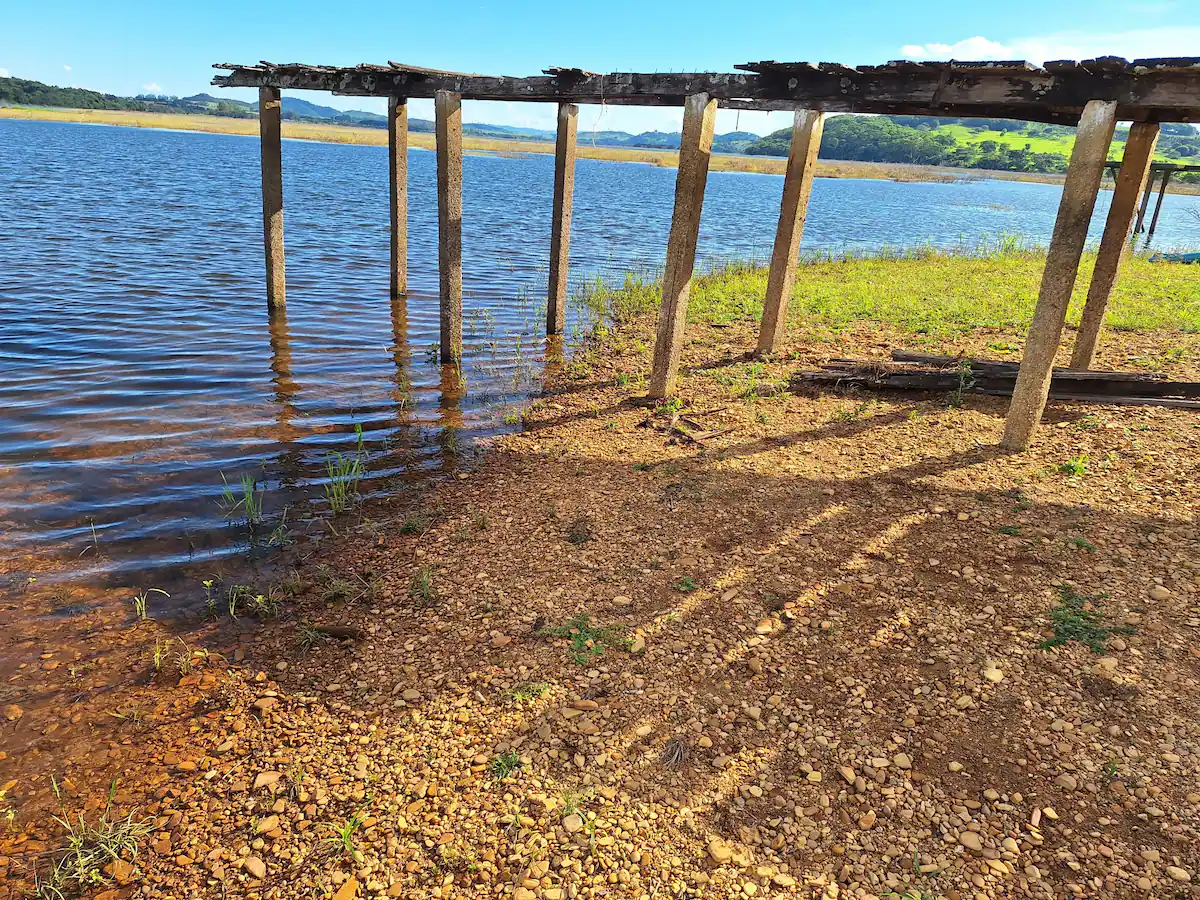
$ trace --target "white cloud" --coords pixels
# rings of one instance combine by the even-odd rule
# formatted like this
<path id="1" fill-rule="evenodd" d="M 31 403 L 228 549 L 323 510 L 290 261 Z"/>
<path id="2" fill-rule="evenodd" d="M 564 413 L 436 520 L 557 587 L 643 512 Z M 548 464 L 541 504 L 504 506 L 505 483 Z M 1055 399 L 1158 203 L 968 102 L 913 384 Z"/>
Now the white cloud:
<path id="1" fill-rule="evenodd" d="M 966 60 L 1005 59 L 1023 59 L 1036 63 L 1059 59 L 1083 59 L 1109 55 L 1122 56 L 1128 59 L 1194 55 L 1195 48 L 1200 42 L 1200 27 L 1188 27 L 1140 29 L 1121 32 L 1064 32 L 1016 38 L 1002 42 L 982 37 L 971 37 L 952 44 L 932 43 L 905 45 L 900 49 L 905 58 L 939 60 L 954 58 Z"/>
<path id="2" fill-rule="evenodd" d="M 64 71 L 70 72 L 73 68 L 69 65 L 64 65 Z"/>
<path id="3" fill-rule="evenodd" d="M 148 93 L 158 94 L 161 93 L 161 88 L 156 82 L 147 83 L 142 85 L 144 91 Z"/>
<path id="4" fill-rule="evenodd" d="M 6 68 L 0 68 L 0 77 L 6 78 L 10 77 L 9 70 Z"/>
<path id="5" fill-rule="evenodd" d="M 969 60 L 996 59 L 1004 58 L 1009 51 L 1004 45 L 980 36 L 964 39 L 953 44 L 937 43 L 930 43 L 919 45 L 905 45 L 901 51 L 907 57 L 915 60 L 926 59 L 934 59 L 943 60 L 951 58 Z"/>

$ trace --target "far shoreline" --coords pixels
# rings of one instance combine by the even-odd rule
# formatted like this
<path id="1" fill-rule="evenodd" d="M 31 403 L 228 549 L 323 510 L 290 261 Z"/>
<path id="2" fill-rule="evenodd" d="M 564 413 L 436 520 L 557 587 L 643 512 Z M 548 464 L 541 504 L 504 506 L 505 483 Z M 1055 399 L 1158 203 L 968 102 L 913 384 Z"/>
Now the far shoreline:
<path id="1" fill-rule="evenodd" d="M 7 119 L 142 128 L 180 132 L 258 136 L 257 119 L 116 110 L 68 109 L 32 107 L 0 107 L 0 119 Z M 817 178 L 853 178 L 910 182 L 943 183 L 974 180 L 1000 180 L 1062 185 L 1063 174 L 940 167 L 914 164 L 819 160 Z M 282 123 L 283 139 L 336 144 L 387 146 L 387 133 L 385 129 L 286 121 Z M 644 164 L 665 168 L 677 167 L 678 152 L 643 148 L 595 147 L 580 139 L 577 150 L 579 158 Z M 497 155 L 554 154 L 553 141 L 509 140 L 463 136 L 463 148 L 466 153 Z M 783 175 L 787 158 L 712 154 L 710 171 Z M 433 150 L 435 135 L 427 132 L 409 132 L 409 148 Z M 1167 193 L 1200 194 L 1200 185 L 1176 183 L 1170 185 Z M 1101 187 L 1111 189 L 1112 181 L 1106 181 Z"/>

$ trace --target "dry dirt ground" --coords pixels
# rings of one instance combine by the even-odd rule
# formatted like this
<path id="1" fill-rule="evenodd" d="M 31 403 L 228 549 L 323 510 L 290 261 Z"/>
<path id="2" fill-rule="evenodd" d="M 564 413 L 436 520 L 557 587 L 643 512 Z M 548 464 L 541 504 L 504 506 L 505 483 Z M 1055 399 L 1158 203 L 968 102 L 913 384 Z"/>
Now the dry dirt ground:
<path id="1" fill-rule="evenodd" d="M 523 432 L 497 441 L 479 466 L 435 487 L 415 509 L 368 508 L 355 536 L 295 561 L 294 598 L 277 619 L 243 628 L 238 650 L 143 690 L 146 711 L 101 748 L 125 767 L 113 814 L 153 822 L 134 864 L 109 866 L 111 897 L 383 898 L 883 898 L 1179 898 L 1200 896 L 1200 649 L 1200 416 L 1191 411 L 1054 404 L 1033 450 L 1019 455 L 998 452 L 1004 400 L 792 394 L 779 388 L 790 371 L 836 356 L 881 356 L 907 338 L 867 325 L 833 343 L 794 340 L 775 362 L 755 363 L 741 353 L 754 342 L 748 327 L 692 327 L 677 412 L 682 429 L 717 433 L 698 444 L 670 430 L 672 412 L 634 404 L 652 336 L 644 323 L 621 328 L 584 362 L 567 365 L 525 417 Z M 46 816 L 21 828 L 0 857 L 1 896 L 16 896 L 32 865 L 63 836 Z M 64 808 L 97 818 L 108 800 L 81 759 L 66 772 Z M 1161 348 L 1151 336 L 1110 334 L 1100 365 L 1118 368 Z M 360 628 L 359 639 L 299 641 L 301 621 Z M 1174 337 L 1190 360 L 1200 358 L 1200 340 Z M 973 334 L 960 347 L 980 351 L 995 335 Z M 1198 377 L 1186 362 L 1175 377 Z"/>

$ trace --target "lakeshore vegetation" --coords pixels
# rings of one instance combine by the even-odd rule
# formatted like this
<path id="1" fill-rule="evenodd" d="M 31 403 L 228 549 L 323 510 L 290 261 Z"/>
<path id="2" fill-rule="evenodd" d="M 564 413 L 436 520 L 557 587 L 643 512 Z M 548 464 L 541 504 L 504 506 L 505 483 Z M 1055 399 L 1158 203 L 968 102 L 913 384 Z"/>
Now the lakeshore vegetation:
<path id="1" fill-rule="evenodd" d="M 1045 261 L 1045 250 L 1010 238 L 993 245 L 947 251 L 929 248 L 859 255 L 811 257 L 797 267 L 788 317 L 831 335 L 867 321 L 936 340 L 981 329 L 1023 332 L 1031 322 Z M 1200 333 L 1200 266 L 1150 260 L 1146 255 L 1131 254 L 1124 266 L 1111 301 L 1105 324 L 1113 330 Z M 769 269 L 763 264 L 731 263 L 696 276 L 690 293 L 688 315 L 690 322 L 724 324 L 761 318 Z M 621 285 L 590 284 L 585 289 L 582 301 L 622 322 L 657 309 L 661 296 L 657 279 L 630 274 Z M 1096 255 L 1088 252 L 1082 261 L 1067 324 L 1078 324 Z M 1020 351 L 1020 343 L 998 346 L 999 352 Z"/>
<path id="2" fill-rule="evenodd" d="M 936 180 L 943 177 L 929 168 L 1005 172 L 1023 180 L 1055 179 L 1065 173 L 1074 138 L 1073 127 L 997 119 L 840 115 L 828 119 L 820 150 L 824 176 L 879 177 L 901 180 Z M 202 94 L 182 98 L 154 95 L 127 98 L 76 88 L 62 88 L 17 78 L 0 78 L 0 115 L 227 133 L 254 133 L 257 107 L 245 101 Z M 336 109 L 291 96 L 283 98 L 284 136 L 343 143 L 385 143 L 386 117 L 374 112 Z M 780 173 L 790 145 L 791 128 L 784 128 L 764 137 L 741 130 L 713 136 L 714 170 Z M 591 130 L 579 143 L 583 157 L 674 166 L 679 133 L 655 131 L 639 133 Z M 554 132 L 543 129 L 469 123 L 463 125 L 466 150 L 478 152 L 536 153 L 553 151 Z M 1179 165 L 1200 164 L 1200 133 L 1190 124 L 1163 124 L 1155 159 Z M 411 117 L 408 125 L 414 146 L 432 146 L 433 121 Z M 1178 173 L 1173 188 L 1186 193 L 1200 189 L 1200 172 Z M 1122 157 L 1128 129 L 1117 129 L 1109 158 Z M 920 167 L 916 169 L 864 170 L 845 166 L 861 164 Z"/>

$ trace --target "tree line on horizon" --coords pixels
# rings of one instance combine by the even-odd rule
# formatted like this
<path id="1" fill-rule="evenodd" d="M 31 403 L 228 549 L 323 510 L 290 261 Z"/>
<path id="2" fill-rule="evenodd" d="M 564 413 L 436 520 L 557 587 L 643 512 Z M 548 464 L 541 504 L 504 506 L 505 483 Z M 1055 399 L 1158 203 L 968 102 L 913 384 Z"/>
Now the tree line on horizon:
<path id="1" fill-rule="evenodd" d="M 819 156 L 823 159 L 952 167 L 1020 172 L 1061 173 L 1067 168 L 1072 127 L 988 118 L 836 115 L 826 121 Z M 0 105 L 14 105 L 218 115 L 240 118 L 257 118 L 256 105 L 202 94 L 184 98 L 147 94 L 129 98 L 75 87 L 63 88 L 31 80 L 0 77 Z M 786 157 L 790 149 L 791 129 L 786 127 L 761 138 L 741 131 L 715 137 L 713 152 Z M 360 112 L 347 113 L 287 97 L 282 117 L 289 120 L 372 127 L 387 127 L 382 115 Z M 1200 132 L 1188 124 L 1163 124 L 1158 147 L 1159 155 L 1200 162 Z M 638 135 L 608 131 L 594 135 L 598 145 L 670 150 L 679 148 L 679 133 L 649 132 Z M 463 127 L 466 133 L 498 138 L 510 137 L 526 140 L 552 140 L 554 132 L 477 124 Z M 942 126 L 962 126 L 972 132 L 993 132 L 1030 138 L 1022 147 L 994 140 L 961 140 Z M 433 131 L 433 123 L 414 118 L 409 127 L 416 131 Z M 1182 180 L 1200 181 L 1200 172 L 1178 175 Z M 1115 140 L 1125 140 L 1128 131 L 1119 129 Z"/>

